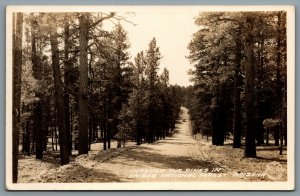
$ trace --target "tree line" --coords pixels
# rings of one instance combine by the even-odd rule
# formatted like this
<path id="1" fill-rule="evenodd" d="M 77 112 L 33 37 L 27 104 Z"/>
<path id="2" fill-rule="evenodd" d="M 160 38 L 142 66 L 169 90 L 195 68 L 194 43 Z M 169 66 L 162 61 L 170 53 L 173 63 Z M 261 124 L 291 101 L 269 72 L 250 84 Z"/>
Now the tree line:
<path id="1" fill-rule="evenodd" d="M 126 18 L 115 13 L 13 13 L 13 20 L 13 159 L 13 182 L 17 182 L 19 145 L 22 153 L 29 155 L 34 154 L 37 159 L 42 159 L 45 151 L 59 150 L 61 165 L 68 164 L 72 150 L 78 150 L 78 155 L 87 154 L 93 142 L 102 142 L 104 151 L 111 148 L 111 140 L 118 140 L 118 148 L 128 140 L 135 141 L 137 145 L 147 142 L 152 143 L 169 135 L 175 130 L 175 123 L 178 118 L 184 90 L 179 86 L 169 84 L 169 73 L 166 67 L 160 75 L 159 73 L 161 54 L 155 38 L 151 40 L 146 50 L 138 53 L 132 63 L 129 52 L 130 46 L 126 31 L 120 22 L 129 22 Z M 115 23 L 113 29 L 109 31 L 102 26 L 105 21 Z"/>
<path id="2" fill-rule="evenodd" d="M 229 132 L 233 133 L 233 148 L 241 147 L 241 139 L 245 136 L 245 157 L 256 157 L 256 145 L 269 144 L 269 133 L 273 134 L 275 141 L 275 145 L 280 145 L 282 154 L 282 146 L 287 144 L 287 110 L 287 86 L 286 82 L 287 76 L 287 62 L 286 12 L 278 11 L 274 12 L 201 12 L 194 22 L 199 26 L 199 30 L 193 35 L 188 47 L 190 53 L 187 57 L 194 66 L 190 73 L 193 77 L 194 85 L 187 88 L 187 94 L 190 98 L 189 104 L 193 134 L 201 132 L 203 135 L 212 136 L 212 145 L 224 145 L 224 141 Z"/>

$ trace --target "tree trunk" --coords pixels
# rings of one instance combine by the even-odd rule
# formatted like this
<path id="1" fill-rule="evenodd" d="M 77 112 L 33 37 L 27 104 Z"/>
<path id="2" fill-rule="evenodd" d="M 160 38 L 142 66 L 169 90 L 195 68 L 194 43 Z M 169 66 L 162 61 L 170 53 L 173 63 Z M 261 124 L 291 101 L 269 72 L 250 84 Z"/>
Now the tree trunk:
<path id="1" fill-rule="evenodd" d="M 257 110 L 256 125 L 256 133 L 257 145 L 261 145 L 264 144 L 264 135 L 265 131 L 262 123 L 264 119 L 265 113 L 265 104 L 262 100 L 263 95 L 260 91 L 260 94 L 257 95 L 257 105 L 256 112 Z M 263 55 L 264 49 L 264 38 L 261 38 L 260 43 L 260 47 L 258 56 L 259 62 L 259 66 L 257 70 L 257 76 L 259 86 L 265 79 L 264 76 L 264 53 Z"/>
<path id="2" fill-rule="evenodd" d="M 111 114 L 112 116 L 111 101 L 111 94 L 110 89 L 111 91 L 110 85 L 108 85 L 108 93 L 107 97 L 108 95 L 107 108 L 107 133 L 106 137 L 107 141 L 107 148 L 110 149 L 111 147 L 111 131 L 112 119 Z"/>
<path id="3" fill-rule="evenodd" d="M 55 91 L 56 113 L 57 123 L 59 134 L 60 155 L 61 159 L 61 165 L 64 165 L 69 163 L 69 140 L 65 127 L 65 117 L 64 106 L 63 87 L 62 83 L 61 76 L 59 61 L 59 52 L 58 48 L 57 31 L 55 27 L 51 27 L 50 37 L 52 56 L 52 66 L 53 70 L 54 86 Z"/>
<path id="4" fill-rule="evenodd" d="M 29 124 L 30 120 L 28 119 L 23 119 L 26 121 L 22 123 L 23 127 L 22 150 L 22 152 L 28 155 L 29 157 L 30 155 L 30 131 Z M 27 112 L 27 108 L 24 104 L 23 102 L 22 104 L 22 113 Z"/>
<path id="5" fill-rule="evenodd" d="M 90 115 L 88 121 L 88 149 L 91 150 L 91 145 L 93 140 L 92 139 L 92 115 Z"/>
<path id="6" fill-rule="evenodd" d="M 281 80 L 281 68 L 282 70 L 281 63 L 281 13 L 283 12 L 277 12 L 277 40 L 276 53 L 277 51 L 276 58 L 276 99 L 276 107 L 278 110 L 278 111 L 282 112 L 282 88 L 283 86 Z"/>
<path id="7" fill-rule="evenodd" d="M 70 77 L 71 67 L 69 59 L 69 50 L 70 46 L 69 41 L 69 27 L 68 20 L 65 24 L 64 29 L 64 82 L 66 87 L 69 88 L 70 88 L 70 82 L 71 84 Z M 65 122 L 65 129 L 69 142 L 69 153 L 71 156 L 72 152 L 72 147 L 71 130 L 70 125 L 71 127 L 70 120 L 70 98 L 69 91 L 70 90 L 66 89 L 64 91 L 64 102 Z"/>
<path id="8" fill-rule="evenodd" d="M 287 80 L 286 71 L 284 75 L 283 73 L 283 94 L 282 98 L 283 108 L 282 116 L 283 114 L 282 120 L 283 126 L 282 124 L 283 129 L 284 139 L 284 145 L 287 146 Z M 282 46 L 283 56 L 283 60 L 282 64 L 283 70 L 287 70 L 287 45 L 286 41 L 287 37 L 286 32 L 286 12 L 283 12 L 282 15 L 281 27 L 282 29 Z"/>
<path id="9" fill-rule="evenodd" d="M 25 133 L 24 140 L 24 153 L 26 153 L 29 157 L 30 155 L 30 134 L 29 123 L 27 120 L 25 123 L 25 131 L 24 135 Z"/>
<path id="10" fill-rule="evenodd" d="M 216 118 L 217 109 L 215 108 L 214 107 L 212 114 L 212 145 L 217 145 L 217 126 L 218 126 Z"/>
<path id="11" fill-rule="evenodd" d="M 254 17 L 252 17 L 250 12 L 248 16 L 247 14 L 246 22 L 247 28 L 246 26 L 245 39 L 245 51 L 246 61 L 245 70 L 246 74 L 245 85 L 245 104 L 246 122 L 245 155 L 245 157 L 256 157 L 255 131 L 254 128 L 254 113 L 255 115 L 254 108 L 254 66 L 253 45 L 254 41 L 253 36 L 253 27 Z"/>
<path id="12" fill-rule="evenodd" d="M 67 142 L 69 146 L 68 148 L 69 150 L 69 155 L 72 155 L 72 145 L 71 130 L 70 113 L 70 97 L 69 93 L 65 91 L 64 94 L 64 105 L 65 117 L 64 121 L 65 125 L 65 130 L 67 137 Z M 65 72 L 65 77 L 68 77 L 68 73 Z M 65 79 L 65 85 L 68 86 L 68 84 Z"/>
<path id="13" fill-rule="evenodd" d="M 137 122 L 136 133 L 136 143 L 137 145 L 141 145 L 141 131 L 139 127 L 139 122 Z"/>
<path id="14" fill-rule="evenodd" d="M 33 125 L 33 130 L 31 136 L 32 140 L 31 149 L 31 153 L 34 153 L 35 151 L 35 138 L 34 131 L 34 127 Z"/>
<path id="15" fill-rule="evenodd" d="M 35 93 L 35 94 L 38 99 L 34 104 L 33 115 L 33 127 L 34 145 L 35 149 L 36 159 L 42 159 L 43 157 L 43 128 L 44 126 L 42 122 L 43 120 L 43 116 L 42 107 L 43 97 L 41 93 L 40 94 L 39 89 L 37 89 Z M 34 78 L 36 78 L 39 82 L 42 78 L 42 66 L 39 64 L 41 63 L 39 59 L 37 54 L 36 43 L 36 29 L 37 25 L 35 20 L 33 18 L 31 21 L 31 58 L 33 74 Z"/>
<path id="16" fill-rule="evenodd" d="M 42 139 L 43 141 L 42 122 L 42 105 L 40 100 L 34 104 L 33 116 L 34 120 L 33 130 L 34 128 L 35 142 L 35 149 L 36 159 L 42 159 L 43 157 L 43 145 Z"/>
<path id="17" fill-rule="evenodd" d="M 80 33 L 79 37 L 80 51 L 80 69 L 79 67 L 80 75 L 79 100 L 79 128 L 78 149 L 78 153 L 79 155 L 84 154 L 88 154 L 88 99 L 88 58 L 87 54 L 88 36 L 88 25 L 89 27 L 88 13 L 82 13 L 80 17 L 79 18 L 79 27 Z"/>
<path id="18" fill-rule="evenodd" d="M 266 131 L 266 144 L 268 147 L 269 143 L 269 127 Z"/>
<path id="19" fill-rule="evenodd" d="M 224 114 L 224 109 L 222 106 L 218 105 L 215 109 L 213 116 L 213 126 L 212 124 L 213 129 L 212 142 L 213 145 L 222 146 L 224 145 L 224 135 L 225 131 Z"/>
<path id="20" fill-rule="evenodd" d="M 274 135 L 275 144 L 273 145 L 278 146 L 279 146 L 280 132 L 282 131 L 280 129 L 282 128 L 280 126 L 276 126 L 274 129 L 274 130 L 273 134 L 274 133 L 273 137 Z"/>
<path id="21" fill-rule="evenodd" d="M 241 123 L 242 119 L 241 108 L 242 107 L 241 104 L 240 96 L 241 92 L 241 78 L 240 74 L 241 70 L 241 53 L 242 47 L 241 38 L 240 40 L 241 33 L 238 33 L 236 40 L 235 65 L 234 85 L 234 131 L 233 148 L 240 148 L 241 146 L 241 136 L 242 128 Z"/>
<path id="22" fill-rule="evenodd" d="M 93 141 L 96 141 L 98 137 L 97 134 L 97 124 L 96 120 L 97 122 L 96 114 L 93 114 L 92 116 L 92 120 L 93 134 Z"/>
<path id="23" fill-rule="evenodd" d="M 72 107 L 69 108 L 70 110 L 69 109 L 70 113 L 70 146 L 69 147 L 72 155 L 73 143 L 73 117 L 74 119 L 73 114 Z"/>
<path id="24" fill-rule="evenodd" d="M 283 138 L 284 136 L 282 127 L 282 123 L 280 123 L 280 155 L 282 155 L 283 149 Z"/>
<path id="25" fill-rule="evenodd" d="M 108 110 L 107 107 L 107 102 L 105 102 L 105 115 L 104 124 L 103 139 L 103 149 L 106 150 L 107 148 L 107 134 L 108 130 L 107 132 L 108 126 L 108 122 L 107 117 L 108 119 L 107 114 L 108 113 L 107 110 Z"/>
<path id="26" fill-rule="evenodd" d="M 51 130 L 51 142 L 52 150 L 54 151 L 55 150 L 54 145 L 54 129 L 52 125 Z"/>
<path id="27" fill-rule="evenodd" d="M 55 133 L 55 151 L 57 151 L 58 150 L 58 135 L 57 135 L 57 127 L 56 127 L 57 126 L 57 123 L 55 122 L 55 125 L 54 125 L 54 133 Z M 56 121 L 56 120 L 55 120 Z"/>
<path id="28" fill-rule="evenodd" d="M 13 96 L 12 94 L 13 100 L 12 116 L 13 120 L 12 135 L 13 140 L 12 159 L 13 166 L 12 177 L 13 183 L 17 183 L 18 175 L 18 164 L 19 144 L 19 140 L 20 118 L 21 110 L 20 112 L 21 90 L 21 85 L 22 63 L 22 45 L 23 23 L 23 14 L 21 13 L 14 13 L 13 16 Z"/>

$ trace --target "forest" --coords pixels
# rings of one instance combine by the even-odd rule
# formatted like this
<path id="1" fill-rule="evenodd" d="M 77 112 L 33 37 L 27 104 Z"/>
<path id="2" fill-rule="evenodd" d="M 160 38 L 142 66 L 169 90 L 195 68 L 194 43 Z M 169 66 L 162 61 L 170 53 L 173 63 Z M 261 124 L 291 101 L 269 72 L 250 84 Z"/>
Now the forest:
<path id="1" fill-rule="evenodd" d="M 256 145 L 269 145 L 269 135 L 272 134 L 276 146 L 280 146 L 280 153 L 282 153 L 282 148 L 287 145 L 287 74 L 287 63 L 286 12 L 279 12 L 210 12 L 202 13 L 196 18 L 195 22 L 200 28 L 193 36 L 188 46 L 190 52 L 187 57 L 196 68 L 190 71 L 195 85 L 188 87 L 187 92 L 189 99 L 188 107 L 190 111 L 192 126 L 192 130 L 194 134 L 201 132 L 203 136 L 212 136 L 212 145 L 224 145 L 224 141 L 229 133 L 233 133 L 233 148 L 241 148 L 241 139 L 244 138 L 245 144 L 245 157 L 256 157 Z"/>
<path id="2" fill-rule="evenodd" d="M 162 74 L 158 76 L 158 70 L 162 56 L 156 43 L 156 39 L 149 40 L 149 45 L 147 49 L 138 53 L 133 62 L 129 62 L 130 56 L 128 51 L 130 44 L 125 30 L 119 22 L 126 19 L 111 13 L 33 13 L 27 14 L 17 13 L 13 15 L 14 26 L 13 35 L 14 95 L 14 149 L 14 182 L 17 182 L 17 159 L 19 151 L 19 145 L 21 145 L 21 152 L 29 155 L 34 153 L 37 159 L 43 159 L 43 151 L 60 150 L 61 165 L 68 164 L 72 149 L 77 150 L 79 155 L 88 153 L 91 143 L 102 141 L 104 150 L 111 148 L 111 140 L 119 140 L 119 145 L 129 139 L 136 141 L 137 146 L 145 142 L 152 143 L 169 135 L 175 129 L 175 122 L 178 117 L 181 103 L 182 91 L 181 87 L 169 84 L 169 71 L 165 68 Z M 100 24 L 105 20 L 111 20 L 115 21 L 115 27 L 109 32 L 102 29 Z"/>
<path id="3" fill-rule="evenodd" d="M 244 157 L 257 157 L 256 146 L 276 146 L 281 156 L 287 145 L 287 61 L 286 11 L 274 12 L 200 12 L 194 21 L 198 28 L 187 45 L 189 53 L 186 57 L 192 66 L 189 72 L 193 86 L 181 86 L 169 83 L 169 70 L 160 63 L 163 55 L 155 37 L 149 41 L 148 47 L 133 56 L 130 52 L 131 46 L 127 31 L 121 23 L 134 23 L 115 12 L 108 13 L 96 12 L 78 12 L 55 13 L 51 12 L 13 13 L 12 37 L 13 71 L 13 114 L 12 131 L 13 139 L 12 174 L 14 184 L 18 182 L 18 162 L 21 155 L 31 156 L 43 161 L 48 152 L 58 152 L 61 167 L 72 162 L 70 157 L 89 154 L 92 144 L 101 143 L 100 152 L 111 150 L 113 141 L 117 143 L 117 148 L 124 148 L 128 141 L 134 142 L 136 146 L 156 143 L 178 133 L 178 126 L 184 126 L 190 123 L 190 131 L 195 137 L 199 134 L 214 146 L 224 146 L 226 140 L 233 139 L 230 147 L 244 149 Z M 102 27 L 107 20 L 113 24 L 113 28 L 109 31 Z"/>

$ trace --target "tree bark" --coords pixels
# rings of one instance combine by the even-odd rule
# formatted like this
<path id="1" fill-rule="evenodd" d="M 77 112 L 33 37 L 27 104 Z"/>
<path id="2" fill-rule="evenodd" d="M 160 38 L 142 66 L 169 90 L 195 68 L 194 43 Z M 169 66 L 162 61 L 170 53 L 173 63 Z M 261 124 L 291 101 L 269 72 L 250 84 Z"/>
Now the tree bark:
<path id="1" fill-rule="evenodd" d="M 79 99 L 79 124 L 78 153 L 79 155 L 88 153 L 88 58 L 87 54 L 88 36 L 88 25 L 89 27 L 88 13 L 82 13 L 80 17 L 79 18 L 79 27 L 80 31 L 79 35 L 80 53 L 80 76 Z"/>
<path id="2" fill-rule="evenodd" d="M 259 93 L 257 97 L 257 105 L 256 112 L 257 110 L 257 115 L 256 120 L 257 118 L 256 127 L 256 133 L 257 145 L 261 145 L 264 144 L 264 135 L 265 131 L 262 123 L 264 119 L 265 114 L 265 103 L 261 101 L 263 96 L 261 92 Z M 264 75 L 264 40 L 263 36 L 260 40 L 260 47 L 258 56 L 259 62 L 259 68 L 257 71 L 257 77 L 259 84 L 265 80 Z"/>
<path id="3" fill-rule="evenodd" d="M 282 88 L 283 86 L 281 80 L 281 68 L 282 70 L 281 63 L 281 16 L 282 12 L 277 12 L 277 40 L 276 53 L 277 51 L 276 58 L 276 99 L 276 106 L 278 109 L 278 111 L 282 112 Z"/>
<path id="4" fill-rule="evenodd" d="M 12 114 L 13 122 L 12 133 L 13 143 L 12 148 L 13 146 L 12 153 L 12 165 L 13 163 L 12 169 L 13 169 L 12 173 L 12 177 L 13 183 L 17 183 L 18 177 L 18 166 L 19 144 L 19 140 L 20 118 L 21 110 L 20 112 L 21 90 L 21 85 L 22 63 L 22 45 L 23 23 L 23 14 L 21 13 L 14 13 L 13 16 L 13 72 L 13 103 Z"/>
<path id="5" fill-rule="evenodd" d="M 69 140 L 65 127 L 65 115 L 64 106 L 63 87 L 62 83 L 61 76 L 59 61 L 59 52 L 58 48 L 57 31 L 55 27 L 49 27 L 51 28 L 50 37 L 52 56 L 52 66 L 53 70 L 54 86 L 55 91 L 56 113 L 57 123 L 59 134 L 60 155 L 61 157 L 61 165 L 64 165 L 69 163 Z"/>
<path id="6" fill-rule="evenodd" d="M 254 107 L 254 65 L 253 46 L 254 42 L 253 35 L 253 23 L 255 19 L 251 14 L 250 12 L 246 17 L 245 42 L 245 51 L 246 61 L 245 70 L 246 74 L 245 89 L 245 106 L 246 120 L 246 124 L 245 153 L 244 151 L 245 157 L 256 157 L 255 131 L 254 128 L 254 116 L 255 112 Z"/>
<path id="7" fill-rule="evenodd" d="M 242 109 L 240 97 L 241 91 L 241 78 L 240 74 L 241 70 L 241 52 L 242 48 L 241 37 L 240 39 L 241 34 L 239 30 L 239 32 L 237 35 L 236 41 L 235 62 L 235 66 L 234 85 L 234 131 L 233 148 L 240 148 L 241 146 L 241 135 L 242 129 L 241 122 L 242 120 L 241 107 Z"/>
<path id="8" fill-rule="evenodd" d="M 69 47 L 70 49 L 69 38 L 70 35 L 69 30 L 69 25 L 68 20 L 65 24 L 64 29 L 64 34 L 65 32 L 64 39 L 64 82 L 66 87 L 69 88 L 70 88 L 70 82 L 71 84 L 70 78 L 71 66 L 69 58 Z M 64 102 L 65 122 L 65 128 L 66 132 L 69 142 L 69 153 L 71 156 L 72 152 L 72 142 L 71 133 L 70 114 L 70 96 L 67 88 L 64 91 Z"/>
<path id="9" fill-rule="evenodd" d="M 107 148 L 110 149 L 111 147 L 111 130 L 112 120 L 112 116 L 111 99 L 111 88 L 110 83 L 108 83 L 108 87 L 107 108 L 107 135 L 106 134 L 107 140 Z"/>
<path id="10" fill-rule="evenodd" d="M 287 67 L 287 46 L 286 23 L 286 12 L 283 12 L 282 17 L 281 25 L 282 31 L 282 47 L 283 55 L 283 59 L 282 66 L 284 71 L 285 69 L 285 74 L 283 74 L 283 94 L 282 99 L 283 107 L 283 111 L 282 115 L 283 115 L 282 119 L 282 123 L 284 138 L 284 145 L 287 146 L 287 77 L 286 73 Z"/>

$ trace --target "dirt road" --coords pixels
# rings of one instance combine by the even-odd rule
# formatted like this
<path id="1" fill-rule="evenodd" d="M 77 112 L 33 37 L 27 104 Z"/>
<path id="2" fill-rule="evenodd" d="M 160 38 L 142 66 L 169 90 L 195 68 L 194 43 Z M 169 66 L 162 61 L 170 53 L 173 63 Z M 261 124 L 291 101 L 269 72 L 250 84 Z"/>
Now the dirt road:
<path id="1" fill-rule="evenodd" d="M 187 108 L 182 108 L 182 110 L 179 121 L 176 128 L 176 132 L 170 137 L 152 144 L 144 144 L 126 151 L 125 151 L 116 157 L 103 162 L 100 164 L 95 164 L 93 169 L 107 173 L 107 175 L 111 177 L 111 180 L 131 182 L 132 181 L 183 181 L 206 180 L 215 180 L 213 181 L 225 180 L 226 176 L 223 175 L 227 172 L 223 169 L 220 166 L 201 159 L 197 153 L 197 141 L 192 138 L 190 130 L 190 122 Z M 87 181 L 94 181 L 101 180 L 99 178 L 103 179 L 103 176 L 97 176 L 94 174 L 86 178 Z"/>

